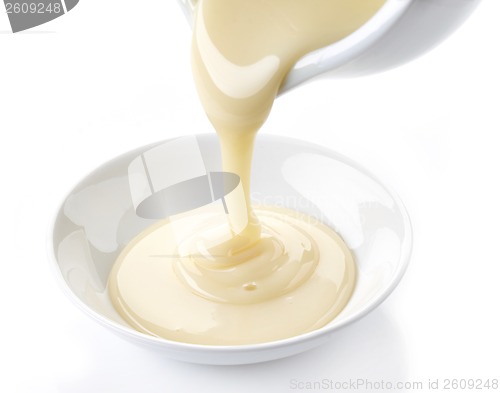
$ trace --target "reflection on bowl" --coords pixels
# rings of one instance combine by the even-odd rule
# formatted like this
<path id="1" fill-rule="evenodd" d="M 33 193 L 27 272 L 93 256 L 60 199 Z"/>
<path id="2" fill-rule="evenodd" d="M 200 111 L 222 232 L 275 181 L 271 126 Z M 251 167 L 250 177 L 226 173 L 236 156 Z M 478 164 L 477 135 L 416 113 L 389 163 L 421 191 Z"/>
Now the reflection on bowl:
<path id="1" fill-rule="evenodd" d="M 103 165 L 82 180 L 66 197 L 56 216 L 50 245 L 57 273 L 68 296 L 89 316 L 129 341 L 161 352 L 173 359 L 205 364 L 247 364 L 281 358 L 307 350 L 323 343 L 338 329 L 357 320 L 375 308 L 389 295 L 399 282 L 409 261 L 411 246 L 411 225 L 404 206 L 399 199 L 368 172 L 346 158 L 322 147 L 287 138 L 259 134 L 256 142 L 252 178 L 252 201 L 258 204 L 282 206 L 300 211 L 329 225 L 341 235 L 355 256 L 358 268 L 358 281 L 352 298 L 338 317 L 321 329 L 285 340 L 252 345 L 228 346 L 211 346 L 180 343 L 146 335 L 133 330 L 115 311 L 108 297 L 106 286 L 110 271 L 118 255 L 131 239 L 167 214 L 173 214 L 217 201 L 237 187 L 237 180 L 222 171 L 218 141 L 215 133 L 173 139 L 129 152 Z"/>

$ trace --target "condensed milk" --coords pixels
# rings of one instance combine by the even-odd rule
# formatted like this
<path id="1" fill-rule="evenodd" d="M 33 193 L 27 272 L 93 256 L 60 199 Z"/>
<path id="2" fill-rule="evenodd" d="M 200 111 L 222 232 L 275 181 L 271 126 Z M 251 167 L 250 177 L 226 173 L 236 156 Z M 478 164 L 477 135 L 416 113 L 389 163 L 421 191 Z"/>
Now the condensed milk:
<path id="1" fill-rule="evenodd" d="M 355 287 L 356 269 L 352 255 L 340 236 L 327 226 L 301 213 L 272 206 L 252 206 L 250 196 L 250 178 L 254 138 L 268 116 L 280 86 L 289 71 L 301 56 L 346 37 L 367 22 L 383 5 L 384 0 L 199 0 L 197 4 L 192 49 L 193 74 L 202 104 L 219 137 L 224 171 L 239 175 L 243 192 L 227 195 L 227 214 L 209 205 L 160 221 L 137 236 L 122 252 L 114 266 L 109 279 L 109 294 L 116 309 L 129 324 L 139 331 L 172 340 L 205 345 L 235 345 L 260 343 L 288 338 L 320 328 L 337 316 L 347 303 Z"/>

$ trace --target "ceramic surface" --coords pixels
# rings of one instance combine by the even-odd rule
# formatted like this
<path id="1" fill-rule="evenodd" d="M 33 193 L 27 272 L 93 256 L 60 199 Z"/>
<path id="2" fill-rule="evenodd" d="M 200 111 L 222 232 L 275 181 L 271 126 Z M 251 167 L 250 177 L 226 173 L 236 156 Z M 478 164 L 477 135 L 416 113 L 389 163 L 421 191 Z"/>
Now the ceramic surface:
<path id="1" fill-rule="evenodd" d="M 114 310 L 108 297 L 106 285 L 111 268 L 118 254 L 131 239 L 168 212 L 175 214 L 200 204 L 217 203 L 225 191 L 210 193 L 214 198 L 200 198 L 207 191 L 201 179 L 210 175 L 222 173 L 218 140 L 215 133 L 177 138 L 141 148 L 107 162 L 84 178 L 66 197 L 57 213 L 50 240 L 50 249 L 56 273 L 68 297 L 90 317 L 127 340 L 160 352 L 171 358 L 190 362 L 212 364 L 242 364 L 260 362 L 289 356 L 317 346 L 329 339 L 337 330 L 350 324 L 367 314 L 381 303 L 399 283 L 409 261 L 412 238 L 410 220 L 400 199 L 371 174 L 349 159 L 322 147 L 292 139 L 266 135 L 257 136 L 252 177 L 252 198 L 254 203 L 282 206 L 299 210 L 333 227 L 344 239 L 355 255 L 359 277 L 352 299 L 337 318 L 319 330 L 281 341 L 246 346 L 202 346 L 169 341 L 140 333 L 129 327 Z M 175 198 L 170 197 L 175 188 Z"/>
<path id="2" fill-rule="evenodd" d="M 326 77 L 339 78 L 360 76 L 384 71 L 406 63 L 424 54 L 437 45 L 454 32 L 473 12 L 481 0 L 388 0 L 373 18 L 354 33 L 338 42 L 308 54 L 299 60 L 284 82 L 280 90 L 280 95 L 306 81 L 318 77 Z M 190 23 L 192 20 L 195 0 L 177 0 Z"/>

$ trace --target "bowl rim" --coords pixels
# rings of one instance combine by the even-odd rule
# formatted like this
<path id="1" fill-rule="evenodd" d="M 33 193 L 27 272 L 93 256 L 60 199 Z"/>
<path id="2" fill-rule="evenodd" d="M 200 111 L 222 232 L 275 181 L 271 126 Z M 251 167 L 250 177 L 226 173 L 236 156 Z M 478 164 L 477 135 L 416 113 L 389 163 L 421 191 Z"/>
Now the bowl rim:
<path id="1" fill-rule="evenodd" d="M 394 201 L 402 216 L 405 230 L 405 236 L 401 246 L 401 254 L 397 268 L 389 283 L 380 295 L 365 306 L 340 322 L 332 326 L 331 324 L 335 319 L 328 324 L 318 329 L 295 336 L 279 340 L 253 344 L 235 345 L 213 345 L 195 344 L 175 341 L 153 336 L 137 331 L 130 327 L 122 325 L 96 312 L 82 301 L 69 287 L 58 265 L 54 244 L 53 236 L 58 216 L 62 210 L 68 197 L 84 180 L 89 178 L 101 168 L 122 157 L 130 154 L 135 150 L 141 150 L 179 137 L 170 138 L 133 149 L 114 157 L 94 168 L 72 186 L 57 205 L 56 211 L 49 225 L 46 243 L 49 263 L 58 285 L 69 300 L 85 314 L 101 325 L 118 333 L 157 347 L 160 346 L 164 348 L 189 351 L 197 350 L 207 353 L 234 353 L 266 351 L 297 345 L 327 336 L 363 318 L 383 303 L 399 284 L 405 273 L 410 262 L 413 243 L 413 230 L 409 214 L 399 195 L 371 172 L 349 157 L 321 145 L 295 138 L 270 134 L 258 134 L 258 139 L 278 139 L 287 143 L 306 145 L 319 151 L 336 158 L 372 179 L 388 193 Z M 193 136 L 211 136 L 216 137 L 215 133 L 201 133 Z"/>

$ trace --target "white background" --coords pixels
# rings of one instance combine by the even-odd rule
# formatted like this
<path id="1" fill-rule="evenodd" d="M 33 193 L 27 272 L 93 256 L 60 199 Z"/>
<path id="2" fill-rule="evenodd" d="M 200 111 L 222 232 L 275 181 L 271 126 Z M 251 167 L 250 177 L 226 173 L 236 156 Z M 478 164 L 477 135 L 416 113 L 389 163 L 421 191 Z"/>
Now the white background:
<path id="1" fill-rule="evenodd" d="M 468 22 L 452 37 L 433 52 L 402 68 L 362 79 L 315 82 L 278 99 L 273 112 L 262 132 L 296 137 L 327 146 L 360 161 L 396 189 L 408 207 L 416 233 L 412 263 L 402 283 L 381 308 L 353 326 L 338 333 L 328 345 L 289 359 L 245 367 L 207 367 L 180 363 L 153 355 L 122 341 L 87 318 L 66 299 L 58 287 L 47 262 L 46 243 L 49 225 L 58 203 L 75 182 L 97 166 L 124 151 L 173 136 L 211 131 L 197 100 L 189 70 L 190 33 L 175 2 L 168 0 L 84 0 L 66 16 L 24 33 L 10 34 L 6 14 L 0 12 L 0 266 L 0 391 L 29 393 L 228 392 L 293 392 L 293 381 L 311 381 L 325 378 L 340 381 L 355 378 L 402 381 L 454 378 L 499 378 L 500 222 L 499 151 L 500 113 L 499 0 L 485 0 Z"/>

